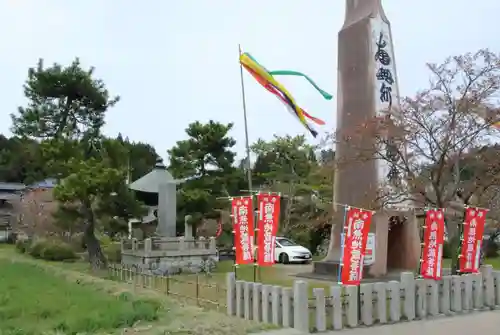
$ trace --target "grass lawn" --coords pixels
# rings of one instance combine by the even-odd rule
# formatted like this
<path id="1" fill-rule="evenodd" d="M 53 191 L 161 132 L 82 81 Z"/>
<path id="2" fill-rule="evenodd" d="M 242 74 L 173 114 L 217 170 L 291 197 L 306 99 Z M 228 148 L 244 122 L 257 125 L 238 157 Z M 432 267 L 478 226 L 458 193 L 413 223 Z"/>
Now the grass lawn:
<path id="1" fill-rule="evenodd" d="M 11 248 L 0 247 L 0 334 L 13 335 L 42 334 L 110 334 L 139 333 L 145 335 L 161 334 L 184 335 L 241 335 L 257 331 L 275 328 L 271 326 L 235 318 L 213 311 L 204 310 L 192 304 L 187 304 L 181 299 L 175 299 L 160 292 L 93 276 L 88 273 L 86 263 L 57 263 L 40 261 L 17 253 Z"/>
<path id="2" fill-rule="evenodd" d="M 138 321 L 152 321 L 157 320 L 161 304 L 153 300 L 147 300 L 133 299 L 130 294 L 124 293 L 117 296 L 108 295 L 93 289 L 87 285 L 74 283 L 67 281 L 63 278 L 52 275 L 45 269 L 27 263 L 14 263 L 4 260 L 0 260 L 1 275 L 0 280 L 0 334 L 38 334 L 49 331 L 71 334 L 80 333 L 93 333 L 132 326 Z"/>

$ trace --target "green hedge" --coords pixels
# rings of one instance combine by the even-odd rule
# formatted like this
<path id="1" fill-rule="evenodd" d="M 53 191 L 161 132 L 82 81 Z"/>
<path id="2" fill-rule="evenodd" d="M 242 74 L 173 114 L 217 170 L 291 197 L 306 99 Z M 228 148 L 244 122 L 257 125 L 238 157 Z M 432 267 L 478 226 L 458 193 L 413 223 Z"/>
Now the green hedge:
<path id="1" fill-rule="evenodd" d="M 26 253 L 29 249 L 31 243 L 30 240 L 26 239 L 18 239 L 15 245 L 17 250 L 21 253 Z"/>
<path id="2" fill-rule="evenodd" d="M 18 251 L 22 253 L 26 253 L 35 258 L 53 261 L 71 261 L 77 259 L 78 257 L 71 246 L 66 243 L 56 239 L 39 239 L 35 241 L 25 240 L 18 240 L 16 243 L 16 247 Z"/>

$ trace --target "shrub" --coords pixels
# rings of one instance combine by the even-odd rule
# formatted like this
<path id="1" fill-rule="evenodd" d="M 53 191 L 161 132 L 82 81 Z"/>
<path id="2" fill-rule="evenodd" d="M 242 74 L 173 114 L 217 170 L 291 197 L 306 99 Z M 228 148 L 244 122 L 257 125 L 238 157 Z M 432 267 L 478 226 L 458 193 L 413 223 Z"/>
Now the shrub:
<path id="1" fill-rule="evenodd" d="M 75 260 L 77 256 L 73 249 L 68 244 L 58 240 L 53 240 L 41 239 L 34 242 L 29 249 L 29 254 L 35 258 L 53 261 L 66 261 Z"/>
<path id="2" fill-rule="evenodd" d="M 26 239 L 18 239 L 15 244 L 16 250 L 21 253 L 26 253 L 29 249 L 31 243 L 30 240 Z"/>
<path id="3" fill-rule="evenodd" d="M 101 246 L 108 246 L 112 244 L 113 244 L 113 242 L 111 238 L 107 235 L 103 234 L 98 234 L 97 237 L 100 242 Z"/>
<path id="4" fill-rule="evenodd" d="M 74 260 L 78 257 L 73 250 L 68 244 L 59 241 L 56 243 L 52 242 L 47 245 L 43 250 L 41 256 L 42 259 L 54 261 L 67 261 Z"/>
<path id="5" fill-rule="evenodd" d="M 110 244 L 101 246 L 106 257 L 110 263 L 120 263 L 121 261 L 121 244 L 119 243 L 112 243 Z"/>
<path id="6" fill-rule="evenodd" d="M 38 239 L 30 244 L 28 250 L 27 249 L 28 254 L 35 258 L 41 258 L 42 252 L 45 247 L 46 243 L 47 245 L 47 240 L 43 239 Z"/>
<path id="7" fill-rule="evenodd" d="M 492 258 L 500 256 L 498 254 L 499 247 L 495 240 L 493 238 L 489 238 L 483 242 L 484 244 L 483 250 L 485 258 Z"/>
<path id="8" fill-rule="evenodd" d="M 13 232 L 11 232 L 8 236 L 6 243 L 9 244 L 15 244 L 17 240 L 17 233 Z"/>

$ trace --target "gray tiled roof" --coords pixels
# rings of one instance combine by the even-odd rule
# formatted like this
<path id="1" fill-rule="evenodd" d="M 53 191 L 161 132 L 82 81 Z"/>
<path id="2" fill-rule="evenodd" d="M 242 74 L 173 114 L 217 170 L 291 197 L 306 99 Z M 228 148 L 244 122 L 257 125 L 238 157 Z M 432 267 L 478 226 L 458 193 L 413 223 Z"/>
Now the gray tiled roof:
<path id="1" fill-rule="evenodd" d="M 136 191 L 146 192 L 153 193 L 158 193 L 160 183 L 177 183 L 173 177 L 167 170 L 164 164 L 160 161 L 158 161 L 154 169 L 149 173 L 135 181 L 130 184 L 129 188 Z"/>

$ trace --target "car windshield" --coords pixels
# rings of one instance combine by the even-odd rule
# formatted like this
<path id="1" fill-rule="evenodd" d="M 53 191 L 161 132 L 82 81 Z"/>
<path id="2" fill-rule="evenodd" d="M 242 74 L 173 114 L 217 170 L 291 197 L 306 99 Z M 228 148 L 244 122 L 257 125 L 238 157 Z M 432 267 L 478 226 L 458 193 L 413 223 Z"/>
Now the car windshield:
<path id="1" fill-rule="evenodd" d="M 294 242 L 288 239 L 277 239 L 277 242 L 284 247 L 292 246 L 296 246 L 298 245 Z"/>

